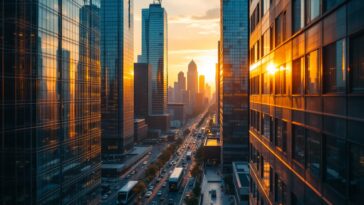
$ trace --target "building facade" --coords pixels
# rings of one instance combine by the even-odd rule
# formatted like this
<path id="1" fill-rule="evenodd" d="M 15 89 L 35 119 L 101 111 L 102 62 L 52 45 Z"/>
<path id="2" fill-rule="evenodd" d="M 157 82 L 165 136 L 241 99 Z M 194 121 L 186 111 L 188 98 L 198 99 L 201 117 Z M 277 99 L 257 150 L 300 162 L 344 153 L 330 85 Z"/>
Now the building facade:
<path id="1" fill-rule="evenodd" d="M 150 64 L 140 63 L 135 63 L 134 66 L 134 90 L 137 92 L 134 92 L 134 112 L 135 118 L 147 119 L 149 112 L 150 114 L 151 106 L 151 85 L 152 69 Z"/>
<path id="2" fill-rule="evenodd" d="M 200 93 L 205 96 L 205 77 L 204 75 L 200 75 L 199 78 L 199 93 Z"/>
<path id="3" fill-rule="evenodd" d="M 116 154 L 121 154 L 133 146 L 134 128 L 134 78 L 133 73 L 134 69 L 133 42 L 133 0 L 101 0 L 101 57 L 102 79 L 102 108 L 102 151 L 103 155 Z"/>
<path id="4" fill-rule="evenodd" d="M 362 204 L 364 192 L 364 173 L 364 141 L 362 135 L 364 128 L 364 86 L 364 46 L 364 22 L 357 19 L 364 18 L 364 5 L 362 0 L 297 0 L 265 1 L 253 0 L 250 6 L 251 35 L 250 40 L 250 107 L 250 144 L 251 204 Z"/>
<path id="5" fill-rule="evenodd" d="M 168 84 L 168 32 L 167 15 L 166 10 L 162 7 L 160 3 L 154 3 L 150 4 L 148 9 L 142 9 L 142 53 L 139 57 L 139 63 L 149 63 L 152 67 L 152 98 L 151 115 L 163 115 L 167 113 L 167 104 L 168 98 L 167 94 Z"/>
<path id="6" fill-rule="evenodd" d="M 249 150 L 248 144 L 249 134 L 249 99 L 248 95 L 249 67 L 249 31 L 248 23 L 249 15 L 249 0 L 221 0 L 221 32 L 220 47 L 221 53 L 220 66 L 220 122 L 220 126 L 222 149 L 222 164 L 223 172 L 227 173 L 231 173 L 232 161 L 247 161 Z"/>
<path id="7" fill-rule="evenodd" d="M 101 154 L 100 75 L 100 4 L 99 0 L 81 1 L 69 1 L 65 0 L 53 1 L 13 1 L 1 0 L 0 40 L 1 99 L 0 106 L 1 125 L 0 154 L 0 204 L 97 204 L 99 200 L 98 188 L 101 181 Z"/>

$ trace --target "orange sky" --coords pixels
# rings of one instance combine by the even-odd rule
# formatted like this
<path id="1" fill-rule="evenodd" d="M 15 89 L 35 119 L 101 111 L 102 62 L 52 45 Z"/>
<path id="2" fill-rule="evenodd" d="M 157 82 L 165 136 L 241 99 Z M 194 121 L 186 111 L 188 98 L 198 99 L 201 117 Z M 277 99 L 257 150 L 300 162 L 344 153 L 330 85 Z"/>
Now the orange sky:
<path id="1" fill-rule="evenodd" d="M 186 74 L 188 64 L 193 58 L 197 64 L 199 73 L 205 75 L 207 82 L 215 89 L 215 67 L 217 60 L 217 42 L 219 38 L 219 0 L 164 0 L 162 4 L 166 10 L 168 15 L 169 45 L 169 85 L 173 85 L 173 82 L 176 81 L 178 72 L 182 70 Z M 141 52 L 141 9 L 148 7 L 152 0 L 134 0 L 135 26 L 135 35 L 134 39 L 135 51 L 135 60 Z"/>

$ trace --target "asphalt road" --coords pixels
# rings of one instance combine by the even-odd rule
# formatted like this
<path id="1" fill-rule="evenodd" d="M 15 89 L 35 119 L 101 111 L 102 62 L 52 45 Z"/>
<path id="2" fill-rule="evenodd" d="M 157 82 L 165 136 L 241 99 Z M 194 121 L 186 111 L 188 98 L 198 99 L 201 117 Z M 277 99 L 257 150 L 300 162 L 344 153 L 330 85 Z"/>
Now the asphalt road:
<path id="1" fill-rule="evenodd" d="M 152 183 L 155 185 L 151 197 L 144 199 L 142 204 L 158 204 L 156 205 L 172 204 L 169 202 L 173 202 L 173 205 L 183 205 L 185 195 L 192 190 L 195 179 L 191 178 L 190 171 L 194 164 L 194 154 L 190 160 L 186 160 L 186 155 L 187 151 L 192 151 L 193 154 L 202 143 L 202 139 L 196 139 L 192 132 L 187 136 L 186 136 L 184 141 L 180 147 L 176 152 L 182 153 L 178 156 L 174 156 L 170 161 L 176 162 L 176 165 L 170 167 L 166 169 L 167 173 L 171 172 L 175 167 L 182 167 L 182 161 L 186 162 L 186 164 L 183 181 L 178 192 L 168 192 L 168 182 L 169 174 L 163 177 L 159 183 Z M 198 133 L 197 125 L 203 117 L 202 113 L 201 115 L 197 117 L 186 126 L 188 128 L 191 130 L 196 129 L 196 133 Z M 207 123 L 208 119 L 207 118 L 201 127 L 205 127 Z M 163 183 L 167 183 L 166 187 L 162 187 Z M 161 191 L 161 195 L 157 195 L 159 191 Z"/>
<path id="2" fill-rule="evenodd" d="M 175 153 L 171 159 L 166 164 L 163 169 L 166 173 L 159 177 L 159 182 L 157 182 L 157 176 L 147 187 L 153 186 L 152 195 L 147 198 L 143 196 L 141 204 L 156 204 L 161 205 L 168 204 L 171 199 L 174 205 L 181 205 L 186 194 L 192 190 L 192 186 L 188 186 L 190 182 L 193 185 L 194 180 L 190 175 L 190 168 L 192 168 L 194 161 L 193 154 L 191 160 L 186 160 L 186 155 L 187 151 L 195 152 L 202 142 L 202 139 L 197 139 L 193 135 L 192 130 L 195 129 L 198 134 L 197 126 L 205 113 L 204 113 L 189 121 L 181 130 L 182 131 L 187 128 L 191 129 L 191 133 L 185 137 L 183 142 L 177 151 L 179 155 Z M 155 161 L 161 152 L 169 143 L 154 144 L 150 155 L 145 156 L 144 158 L 134 165 L 124 174 L 113 183 L 111 183 L 111 191 L 107 199 L 103 200 L 101 204 L 104 205 L 115 205 L 117 198 L 117 191 L 130 180 L 139 180 L 144 178 L 144 171 L 149 164 Z M 184 178 L 180 188 L 179 192 L 168 192 L 168 179 L 170 174 L 174 168 L 182 166 L 182 161 L 186 162 L 185 172 Z M 205 127 L 209 118 L 207 118 L 201 127 Z M 142 164 L 144 161 L 148 161 L 147 165 Z M 175 165 L 170 165 L 173 160 Z M 157 193 L 161 191 L 161 195 Z M 135 172 L 134 175 L 130 173 Z"/>

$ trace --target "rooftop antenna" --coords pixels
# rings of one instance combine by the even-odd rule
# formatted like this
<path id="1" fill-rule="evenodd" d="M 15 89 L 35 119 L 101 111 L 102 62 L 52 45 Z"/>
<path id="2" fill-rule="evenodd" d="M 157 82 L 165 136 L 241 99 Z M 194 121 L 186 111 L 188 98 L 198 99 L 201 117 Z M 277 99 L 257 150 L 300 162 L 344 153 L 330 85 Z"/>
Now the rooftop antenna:
<path id="1" fill-rule="evenodd" d="M 160 4 L 161 5 L 162 4 L 162 0 L 153 0 L 153 3 L 156 4 Z"/>

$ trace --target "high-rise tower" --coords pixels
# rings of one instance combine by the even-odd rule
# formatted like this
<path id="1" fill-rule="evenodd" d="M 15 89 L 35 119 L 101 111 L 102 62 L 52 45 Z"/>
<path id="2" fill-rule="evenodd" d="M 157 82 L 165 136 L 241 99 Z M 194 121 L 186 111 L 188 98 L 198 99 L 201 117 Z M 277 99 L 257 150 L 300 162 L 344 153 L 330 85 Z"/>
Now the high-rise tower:
<path id="1" fill-rule="evenodd" d="M 0 131 L 0 204 L 97 204 L 99 200 L 98 187 L 101 181 L 101 153 L 100 104 L 100 35 L 99 0 L 94 0 L 77 2 L 60 0 L 56 1 L 12 1 L 2 0 L 0 11 L 1 15 L 0 26 L 0 68 L 1 72 Z"/>
<path id="2" fill-rule="evenodd" d="M 231 171 L 232 161 L 248 161 L 249 152 L 248 141 L 249 137 L 248 133 L 249 129 L 249 99 L 248 95 L 249 53 L 249 25 L 248 21 L 249 17 L 249 0 L 221 0 L 221 32 L 220 47 L 221 51 L 220 66 L 220 109 L 220 125 L 222 148 L 222 158 L 223 172 Z"/>
<path id="3" fill-rule="evenodd" d="M 121 154 L 133 146 L 134 126 L 134 62 L 133 33 L 134 29 L 133 6 L 133 0 L 101 0 L 101 53 L 102 95 L 101 99 L 102 103 L 102 153 L 104 157 L 110 154 Z"/>

